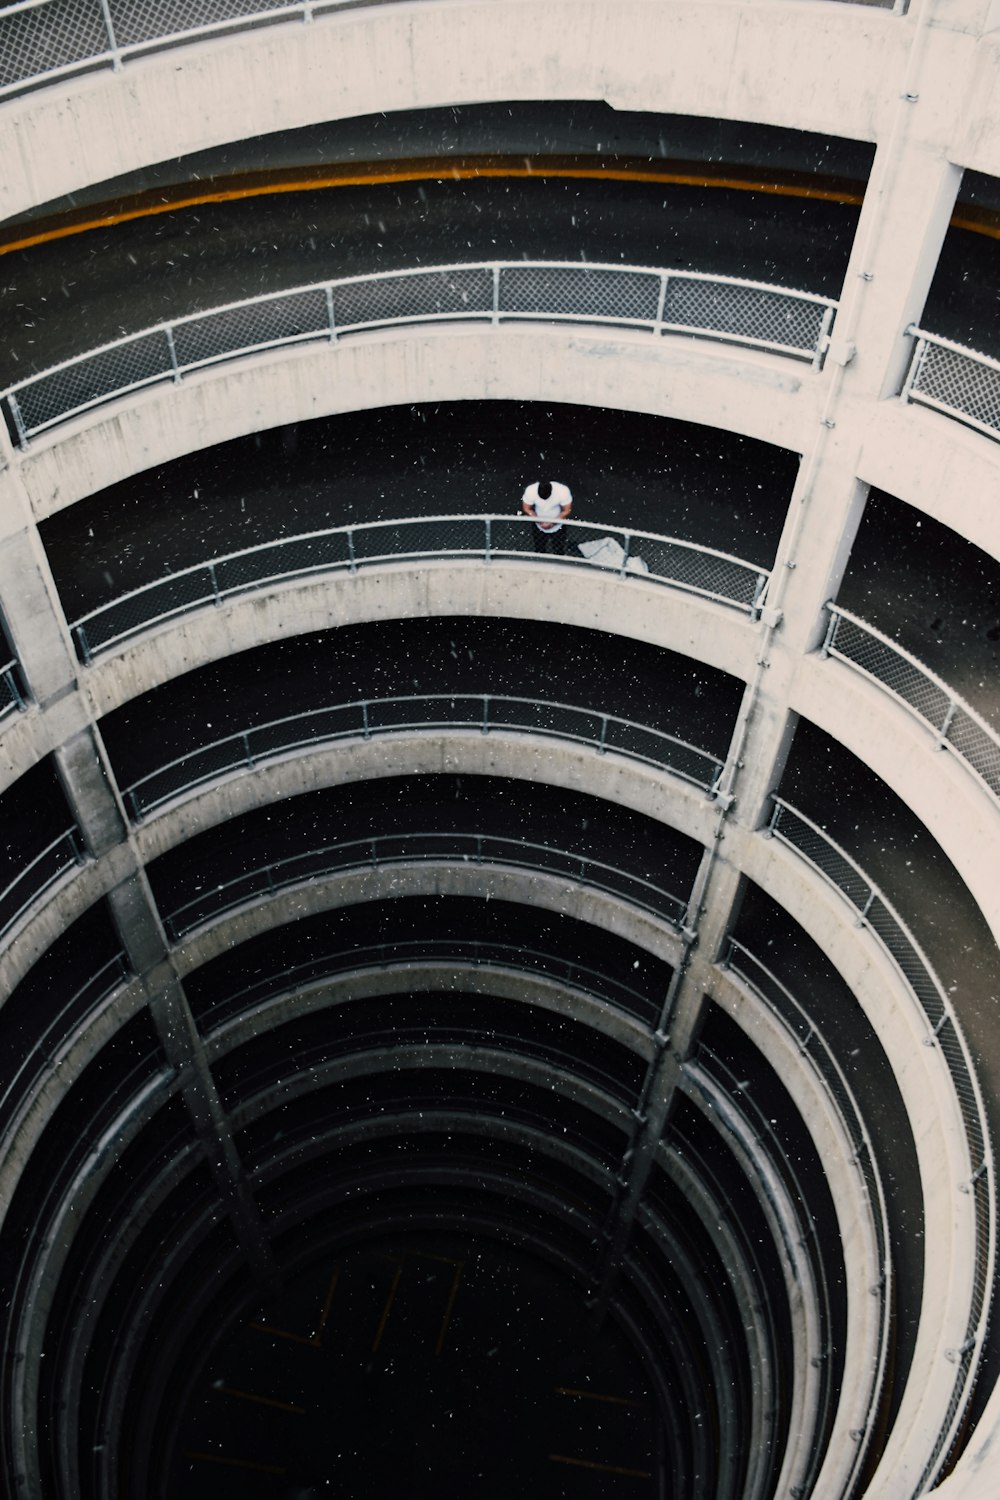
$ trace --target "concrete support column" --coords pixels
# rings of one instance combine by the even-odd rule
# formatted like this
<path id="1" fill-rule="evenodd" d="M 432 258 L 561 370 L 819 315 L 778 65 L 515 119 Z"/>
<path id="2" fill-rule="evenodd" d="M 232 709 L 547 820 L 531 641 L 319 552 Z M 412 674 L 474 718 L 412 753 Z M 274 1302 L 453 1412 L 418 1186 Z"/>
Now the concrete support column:
<path id="1" fill-rule="evenodd" d="M 170 1065 L 177 1070 L 180 1089 L 224 1205 L 249 1263 L 259 1276 L 268 1277 L 275 1271 L 270 1248 L 257 1205 L 252 1196 L 233 1140 L 229 1121 L 219 1097 L 202 1043 L 181 985 L 168 962 L 154 968 L 144 979 L 150 1012 Z"/>

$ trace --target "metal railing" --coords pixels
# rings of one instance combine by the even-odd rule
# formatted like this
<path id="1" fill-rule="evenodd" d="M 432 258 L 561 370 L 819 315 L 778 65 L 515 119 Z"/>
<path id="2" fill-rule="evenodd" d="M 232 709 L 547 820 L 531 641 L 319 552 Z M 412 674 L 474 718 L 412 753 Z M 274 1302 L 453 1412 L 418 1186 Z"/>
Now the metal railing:
<path id="1" fill-rule="evenodd" d="M 823 656 L 832 656 L 852 666 L 887 689 L 932 731 L 939 748 L 954 752 L 996 798 L 1000 799 L 1000 734 L 936 674 L 883 633 L 831 602 L 826 605 L 831 618 L 822 650 Z"/>
<path id="2" fill-rule="evenodd" d="M 23 710 L 26 706 L 20 678 L 19 662 L 13 659 L 0 669 L 0 719 L 17 710 Z"/>
<path id="3" fill-rule="evenodd" d="M 785 1219 L 782 1226 L 789 1243 L 796 1244 L 812 1270 L 819 1345 L 812 1357 L 817 1374 L 818 1393 L 808 1463 L 800 1483 L 787 1492 L 794 1496 L 809 1496 L 823 1456 L 838 1394 L 833 1381 L 830 1353 L 834 1330 L 826 1260 L 815 1231 L 815 1220 L 809 1208 L 809 1199 L 794 1160 L 775 1125 L 771 1108 L 765 1109 L 751 1090 L 744 1087 L 728 1062 L 701 1039 L 691 1060 L 682 1065 L 684 1073 L 704 1095 L 706 1078 L 725 1099 L 734 1116 L 743 1122 L 743 1137 L 752 1140 L 756 1171 L 761 1172 L 761 1162 L 766 1162 L 785 1188 L 792 1221 Z M 805 1294 L 809 1283 L 800 1281 L 800 1288 Z M 782 1213 L 776 1202 L 771 1202 L 775 1212 Z M 768 1191 L 761 1173 L 761 1188 Z M 706 1097 L 714 1105 L 710 1092 Z"/>
<path id="4" fill-rule="evenodd" d="M 401 518 L 339 527 L 282 538 L 220 556 L 157 579 L 96 608 L 72 623 L 71 630 L 79 657 L 84 662 L 154 625 L 279 580 L 333 572 L 355 572 L 367 566 L 403 559 L 433 559 L 472 556 L 488 562 L 496 558 L 534 556 L 534 521 L 523 515 L 481 514 Z M 770 573 L 752 563 L 692 542 L 631 529 L 572 521 L 566 522 L 567 555 L 539 554 L 543 560 L 611 571 L 620 577 L 639 576 L 736 608 L 756 619 L 765 600 Z"/>
<path id="5" fill-rule="evenodd" d="M 128 961 L 123 953 L 118 953 L 85 981 L 59 1009 L 45 1013 L 44 1024 L 31 1050 L 15 1071 L 0 1094 L 0 1138 L 7 1132 L 14 1117 L 20 1112 L 24 1102 L 39 1081 L 51 1073 L 57 1054 L 70 1044 L 69 1027 L 75 1035 L 81 1023 L 86 1024 L 91 1014 L 129 975 Z"/>
<path id="6" fill-rule="evenodd" d="M 974 1276 L 965 1336 L 960 1347 L 949 1352 L 957 1367 L 955 1388 L 930 1461 L 914 1494 L 920 1494 L 938 1473 L 958 1433 L 965 1407 L 972 1391 L 989 1315 L 995 1260 L 996 1208 L 992 1150 L 989 1129 L 975 1068 L 953 1007 L 933 967 L 901 916 L 855 861 L 820 828 L 780 798 L 775 797 L 770 832 L 804 857 L 827 881 L 849 900 L 858 913 L 858 922 L 872 931 L 918 1001 L 928 1026 L 925 1044 L 939 1048 L 948 1070 L 964 1126 L 971 1176 L 963 1188 L 971 1197 L 975 1223 Z"/>
<path id="7" fill-rule="evenodd" d="M 206 1040 L 238 1014 L 275 996 L 292 992 L 299 993 L 306 985 L 318 984 L 341 973 L 374 968 L 410 966 L 422 962 L 443 962 L 495 967 L 522 974 L 528 971 L 569 984 L 611 1001 L 632 1017 L 654 1025 L 660 1003 L 612 973 L 595 970 L 562 955 L 518 945 L 457 937 L 398 941 L 331 950 L 265 976 L 225 995 L 213 989 L 211 1005 L 199 1009 L 198 1021 Z"/>
<path id="8" fill-rule="evenodd" d="M 415 832 L 360 838 L 325 846 L 262 865 L 201 891 L 190 900 L 160 913 L 171 942 L 176 942 L 207 921 L 258 896 L 344 871 L 442 861 L 509 866 L 544 871 L 628 900 L 680 928 L 688 902 L 647 879 L 584 855 L 524 840 L 478 833 Z"/>
<path id="9" fill-rule="evenodd" d="M 23 0 L 0 11 L 0 98 L 89 69 L 109 65 L 117 72 L 130 57 L 213 34 L 245 29 L 284 20 L 307 22 L 326 11 L 356 7 L 358 0 Z"/>
<path id="10" fill-rule="evenodd" d="M 820 365 L 837 303 L 808 293 L 739 278 L 643 267 L 577 262 L 492 261 L 380 272 L 284 290 L 164 322 L 83 353 L 9 387 L 0 398 L 12 438 L 24 449 L 32 436 L 103 403 L 161 381 L 180 381 L 185 373 L 245 355 L 315 340 L 334 341 L 344 333 L 426 323 L 544 321 L 622 326 L 657 335 L 669 333 L 695 334 L 793 355 Z"/>
<path id="11" fill-rule="evenodd" d="M 0 937 L 6 934 L 33 902 L 58 880 L 65 871 L 84 862 L 86 855 L 79 830 L 73 827 L 68 829 L 36 855 L 0 893 Z"/>
<path id="12" fill-rule="evenodd" d="M 206 36 L 289 20 L 307 23 L 324 12 L 357 7 L 359 0 L 23 0 L 0 11 L 0 98 L 96 67 L 110 66 L 117 72 L 129 57 Z M 904 12 L 907 0 L 857 0 L 857 3 Z"/>
<path id="13" fill-rule="evenodd" d="M 901 393 L 902 399 L 944 412 L 996 440 L 1000 440 L 1000 360 L 911 325 L 906 331 L 916 340 Z"/>
<path id="14" fill-rule="evenodd" d="M 546 700 L 479 694 L 429 694 L 359 700 L 330 706 L 260 724 L 197 748 L 136 780 L 122 791 L 132 820 L 138 822 L 156 808 L 184 792 L 236 770 L 253 768 L 258 763 L 292 751 L 317 748 L 344 738 L 362 738 L 411 730 L 460 729 L 489 733 L 500 729 L 540 735 L 588 745 L 600 754 L 610 751 L 664 769 L 711 795 L 721 773 L 723 761 L 668 733 L 614 715 Z"/>
<path id="15" fill-rule="evenodd" d="M 881 1398 L 889 1352 L 893 1288 L 893 1275 L 887 1210 L 882 1180 L 864 1116 L 842 1068 L 808 1012 L 774 974 L 742 944 L 730 936 L 722 965 L 750 988 L 796 1042 L 800 1055 L 808 1057 L 828 1094 L 852 1143 L 853 1159 L 861 1175 L 870 1209 L 877 1261 L 877 1277 L 870 1290 L 878 1298 L 879 1322 L 877 1360 L 868 1401 L 868 1417 L 854 1452 L 849 1481 L 860 1471 L 873 1431 L 872 1418 Z M 850 1482 L 843 1490 L 849 1494 Z"/>

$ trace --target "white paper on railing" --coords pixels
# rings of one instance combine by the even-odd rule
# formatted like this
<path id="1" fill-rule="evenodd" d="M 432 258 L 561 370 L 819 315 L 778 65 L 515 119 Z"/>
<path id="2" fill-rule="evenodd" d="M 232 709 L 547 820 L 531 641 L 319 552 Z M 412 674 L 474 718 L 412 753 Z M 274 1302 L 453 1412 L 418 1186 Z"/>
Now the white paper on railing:
<path id="1" fill-rule="evenodd" d="M 648 564 L 639 556 L 631 556 L 625 561 L 625 549 L 611 536 L 583 542 L 578 545 L 578 550 L 587 560 L 599 565 L 620 571 L 624 565 L 626 571 L 643 574 L 648 573 Z"/>

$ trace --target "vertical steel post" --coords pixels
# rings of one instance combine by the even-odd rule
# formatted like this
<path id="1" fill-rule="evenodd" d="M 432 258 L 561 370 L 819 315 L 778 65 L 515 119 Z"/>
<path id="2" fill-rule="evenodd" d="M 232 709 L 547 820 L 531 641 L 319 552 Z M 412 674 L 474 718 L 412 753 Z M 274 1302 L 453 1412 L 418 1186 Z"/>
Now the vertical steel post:
<path id="1" fill-rule="evenodd" d="M 331 285 L 327 284 L 324 289 L 327 311 L 329 332 L 331 342 L 336 342 L 338 334 L 336 325 L 333 293 L 333 289 Z"/>
<path id="2" fill-rule="evenodd" d="M 840 617 L 835 611 L 831 601 L 827 606 L 830 616 L 826 634 L 819 654 L 823 660 L 828 658 L 834 644 Z"/>
<path id="3" fill-rule="evenodd" d="M 122 64 L 122 59 L 118 48 L 110 9 L 109 0 L 100 0 L 100 5 L 112 59 L 113 71 L 117 72 L 121 70 Z"/>
<path id="4" fill-rule="evenodd" d="M 164 327 L 164 333 L 166 338 L 174 382 L 175 384 L 179 384 L 181 380 L 181 372 L 177 358 L 173 330 L 172 326 L 168 325 Z"/>
<path id="5" fill-rule="evenodd" d="M 19 446 L 22 451 L 26 450 L 28 443 L 28 434 L 18 402 L 14 393 L 10 392 L 7 398 L 8 406 L 14 421 Z"/>
<path id="6" fill-rule="evenodd" d="M 499 322 L 500 300 L 500 268 L 499 264 L 495 264 L 492 268 L 493 293 L 491 322 L 495 327 Z"/>

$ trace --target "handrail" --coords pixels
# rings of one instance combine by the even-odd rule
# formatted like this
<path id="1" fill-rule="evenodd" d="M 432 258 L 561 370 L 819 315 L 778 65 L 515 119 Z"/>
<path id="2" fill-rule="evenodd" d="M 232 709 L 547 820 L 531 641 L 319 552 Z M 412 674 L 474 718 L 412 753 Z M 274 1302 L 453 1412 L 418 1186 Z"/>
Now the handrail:
<path id="1" fill-rule="evenodd" d="M 85 856 L 78 829 L 73 826 L 67 829 L 38 853 L 0 892 L 0 937 L 5 935 L 32 903 L 40 896 L 70 867 L 82 863 Z M 45 863 L 57 850 L 62 855 L 47 868 Z"/>
<path id="2" fill-rule="evenodd" d="M 712 795 L 724 762 L 674 735 L 610 714 L 551 701 L 498 695 L 457 693 L 413 695 L 359 700 L 330 706 L 252 726 L 186 753 L 132 782 L 122 793 L 134 823 L 176 796 L 221 775 L 294 750 L 319 747 L 347 737 L 369 738 L 376 734 L 430 729 L 503 730 L 550 736 L 592 746 L 600 755 L 609 751 L 665 769 Z M 420 709 L 439 706 L 453 710 L 420 714 Z M 594 733 L 573 732 L 587 724 Z"/>
<path id="3" fill-rule="evenodd" d="M 28 1073 L 32 1074 L 32 1083 L 40 1075 L 47 1077 L 53 1066 L 53 1056 L 47 1045 L 53 1038 L 54 1050 L 61 1051 L 71 1044 L 64 1031 L 67 1017 L 72 1017 L 79 1002 L 86 996 L 87 1008 L 82 1022 L 75 1027 L 73 1035 L 79 1035 L 80 1025 L 88 1025 L 94 1008 L 101 1004 L 130 974 L 128 960 L 123 952 L 118 952 L 80 985 L 59 1009 L 46 1014 L 44 1026 L 30 1050 L 0 1093 L 0 1139 L 10 1135 L 11 1116 L 16 1112 L 28 1086 L 23 1081 Z"/>
<path id="4" fill-rule="evenodd" d="M 951 688 L 945 680 L 884 633 L 834 603 L 827 602 L 830 622 L 820 654 L 836 657 L 884 687 L 933 732 L 939 748 L 951 750 L 997 799 L 1000 800 L 1000 735 L 972 706 Z"/>
<path id="5" fill-rule="evenodd" d="M 89 350 L 17 382 L 0 394 L 12 438 L 25 450 L 31 437 L 108 401 L 162 381 L 180 382 L 186 373 L 241 356 L 315 340 L 334 341 L 343 334 L 408 325 L 457 322 L 562 322 L 628 327 L 657 336 L 668 333 L 696 334 L 803 358 L 820 367 L 838 304 L 831 298 L 744 278 L 624 264 L 556 261 L 481 261 L 396 269 L 297 286 L 165 321 Z"/>
<path id="6" fill-rule="evenodd" d="M 499 557 L 533 557 L 534 522 L 529 516 L 492 513 L 415 516 L 346 525 L 284 537 L 214 557 L 146 583 L 80 616 L 70 626 L 80 659 L 88 665 L 97 655 L 159 623 L 276 581 L 322 573 L 348 572 L 399 559 L 475 556 L 487 562 Z M 643 577 L 739 609 L 756 620 L 766 597 L 770 572 L 758 565 L 701 544 L 651 532 L 570 520 L 563 524 L 579 555 L 541 554 L 546 562 L 601 569 L 623 578 Z M 592 557 L 580 552 L 591 542 Z"/>
<path id="7" fill-rule="evenodd" d="M 260 895 L 274 893 L 306 880 L 312 881 L 347 870 L 454 860 L 544 870 L 614 895 L 627 891 L 629 901 L 681 928 L 688 902 L 642 877 L 582 854 L 524 840 L 477 833 L 418 832 L 368 837 L 339 842 L 260 865 L 228 881 L 212 885 L 187 902 L 160 913 L 171 942 L 177 942 L 202 924 Z"/>
<path id="8" fill-rule="evenodd" d="M 406 940 L 347 949 L 335 949 L 270 974 L 216 1001 L 199 1020 L 207 1043 L 239 1013 L 258 1001 L 263 1005 L 282 993 L 301 992 L 305 985 L 320 985 L 339 973 L 376 968 L 410 966 L 425 961 L 429 963 L 450 962 L 497 968 L 523 975 L 527 967 L 547 978 L 558 977 L 564 982 L 614 1000 L 631 1016 L 654 1023 L 658 1007 L 646 995 L 613 975 L 559 955 L 519 945 L 455 937 L 428 940 Z"/>
<path id="9" fill-rule="evenodd" d="M 907 374 L 900 394 L 903 401 L 920 404 L 940 411 L 959 420 L 995 440 L 1000 442 L 1000 359 L 922 329 L 911 324 L 906 331 L 915 341 Z"/>
<path id="10" fill-rule="evenodd" d="M 774 811 L 769 831 L 806 859 L 828 883 L 846 897 L 859 914 L 859 921 L 877 938 L 921 1008 L 929 1029 L 924 1040 L 928 1046 L 939 1048 L 953 1084 L 956 1102 L 962 1117 L 971 1176 L 962 1189 L 970 1195 L 975 1231 L 974 1271 L 964 1338 L 960 1346 L 948 1352 L 956 1366 L 956 1378 L 947 1413 L 939 1428 L 935 1446 L 914 1494 L 918 1494 L 934 1480 L 956 1437 L 973 1390 L 989 1317 L 996 1257 L 996 1192 L 990 1132 L 977 1075 L 961 1026 L 942 983 L 906 923 L 852 857 L 813 822 L 778 796 L 773 796 Z"/>
<path id="11" fill-rule="evenodd" d="M 878 1347 L 867 1404 L 867 1415 L 858 1434 L 843 1492 L 848 1493 L 863 1464 L 873 1433 L 873 1418 L 882 1396 L 890 1347 L 894 1276 L 890 1247 L 890 1233 L 884 1187 L 868 1126 L 849 1082 L 831 1048 L 810 1015 L 781 980 L 742 944 L 730 935 L 722 965 L 744 983 L 766 1007 L 796 1044 L 802 1057 L 808 1057 L 827 1092 L 854 1147 L 854 1160 L 859 1170 L 870 1206 L 878 1268 L 877 1278 L 869 1290 L 878 1298 L 879 1314 Z"/>
<path id="12" fill-rule="evenodd" d="M 359 0 L 260 0 L 253 11 L 233 4 L 229 16 L 216 0 L 208 17 L 199 21 L 192 0 L 159 0 L 139 6 L 134 0 L 21 0 L 0 13 L 0 99 L 93 68 L 110 65 L 116 73 L 129 58 L 190 40 L 290 20 L 310 23 L 321 12 L 358 7 Z M 861 0 L 899 14 L 905 10 L 906 0 Z"/>

